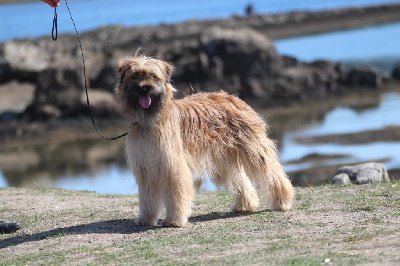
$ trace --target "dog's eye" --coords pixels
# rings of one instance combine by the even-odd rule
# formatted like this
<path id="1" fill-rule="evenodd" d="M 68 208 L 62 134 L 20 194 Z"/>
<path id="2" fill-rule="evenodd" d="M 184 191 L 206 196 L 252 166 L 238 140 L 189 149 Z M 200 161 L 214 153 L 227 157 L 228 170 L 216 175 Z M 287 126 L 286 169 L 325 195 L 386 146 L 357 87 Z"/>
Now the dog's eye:
<path id="1" fill-rule="evenodd" d="M 158 80 L 159 80 L 158 76 L 154 74 L 148 74 L 149 79 L 157 81 Z"/>

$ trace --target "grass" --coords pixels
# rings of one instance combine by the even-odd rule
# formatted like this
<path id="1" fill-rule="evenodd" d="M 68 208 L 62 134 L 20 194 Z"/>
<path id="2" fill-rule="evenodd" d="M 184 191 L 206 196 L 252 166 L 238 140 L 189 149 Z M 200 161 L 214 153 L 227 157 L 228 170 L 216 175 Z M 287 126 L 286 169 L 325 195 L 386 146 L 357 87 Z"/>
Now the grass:
<path id="1" fill-rule="evenodd" d="M 288 212 L 273 212 L 263 207 L 256 213 L 232 214 L 227 212 L 233 200 L 230 194 L 222 191 L 198 194 L 194 203 L 193 212 L 188 225 L 183 228 L 141 227 L 135 226 L 133 221 L 138 211 L 137 195 L 107 195 L 84 191 L 74 191 L 41 188 L 33 189 L 22 189 L 6 188 L 0 189 L 0 216 L 3 220 L 21 222 L 23 229 L 13 234 L 0 235 L 0 265 L 40 264 L 87 264 L 91 265 L 114 264 L 259 264 L 286 265 L 317 265 L 327 263 L 339 265 L 374 264 L 397 264 L 400 260 L 400 191 L 399 180 L 392 183 L 373 184 L 359 186 L 353 185 L 340 187 L 329 185 L 312 188 L 296 188 L 296 200 L 294 208 Z"/>

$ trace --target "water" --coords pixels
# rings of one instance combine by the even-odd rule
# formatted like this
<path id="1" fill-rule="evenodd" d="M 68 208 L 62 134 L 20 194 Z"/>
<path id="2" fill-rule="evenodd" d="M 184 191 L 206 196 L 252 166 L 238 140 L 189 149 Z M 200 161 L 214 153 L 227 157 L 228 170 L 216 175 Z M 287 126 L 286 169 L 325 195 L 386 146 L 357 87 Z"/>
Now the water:
<path id="1" fill-rule="evenodd" d="M 127 26 L 152 25 L 163 23 L 171 23 L 195 19 L 224 18 L 236 14 L 244 14 L 244 9 L 250 1 L 258 13 L 278 13 L 296 10 L 318 10 L 334 8 L 373 5 L 388 3 L 398 3 L 399 0 L 309 0 L 300 1 L 296 0 L 272 0 L 268 1 L 260 0 L 216 0 L 212 1 L 206 0 L 191 1 L 177 0 L 173 1 L 169 0 L 164 1 L 158 0 L 141 1 L 123 0 L 114 1 L 110 0 L 83 0 L 68 2 L 79 31 L 85 31 L 108 25 L 123 25 Z M 15 4 L 6 4 L 0 5 L 0 42 L 16 38 L 31 38 L 50 34 L 54 14 L 52 8 L 42 2 L 36 1 L 31 3 Z M 65 4 L 63 1 L 58 9 L 58 25 L 59 33 L 74 32 Z"/>
<path id="2" fill-rule="evenodd" d="M 393 23 L 384 25 L 364 28 L 354 30 L 334 32 L 309 36 L 299 37 L 276 41 L 275 44 L 279 53 L 289 55 L 297 58 L 303 61 L 312 61 L 320 59 L 325 59 L 335 61 L 339 61 L 347 63 L 355 62 L 367 64 L 371 63 L 378 66 L 386 66 L 386 70 L 391 69 L 395 63 L 400 62 L 400 29 L 400 23 Z"/>
<path id="3" fill-rule="evenodd" d="M 280 153 L 282 162 L 286 162 L 300 158 L 308 154 L 316 153 L 329 155 L 336 154 L 347 154 L 351 157 L 344 159 L 331 160 L 324 164 L 353 163 L 363 161 L 376 161 L 390 159 L 384 164 L 388 168 L 400 168 L 400 142 L 383 142 L 355 145 L 327 144 L 301 144 L 296 142 L 296 138 L 307 136 L 316 136 L 330 134 L 354 133 L 369 130 L 382 129 L 388 126 L 400 126 L 400 93 L 392 93 L 386 93 L 381 96 L 381 104 L 376 108 L 359 111 L 344 107 L 337 107 L 327 113 L 324 120 L 320 122 L 310 124 L 305 128 L 286 133 L 283 138 L 283 148 Z M 285 171 L 292 171 L 306 168 L 318 165 L 320 163 L 305 163 L 303 164 L 285 164 Z"/>
<path id="4" fill-rule="evenodd" d="M 381 95 L 381 104 L 376 108 L 357 111 L 347 107 L 338 107 L 326 114 L 324 121 L 299 132 L 301 135 L 311 136 L 329 134 L 334 134 L 351 133 L 382 128 L 388 126 L 400 124 L 400 110 L 399 106 L 400 102 L 400 98 L 398 93 L 392 92 L 394 93 L 386 93 Z"/>

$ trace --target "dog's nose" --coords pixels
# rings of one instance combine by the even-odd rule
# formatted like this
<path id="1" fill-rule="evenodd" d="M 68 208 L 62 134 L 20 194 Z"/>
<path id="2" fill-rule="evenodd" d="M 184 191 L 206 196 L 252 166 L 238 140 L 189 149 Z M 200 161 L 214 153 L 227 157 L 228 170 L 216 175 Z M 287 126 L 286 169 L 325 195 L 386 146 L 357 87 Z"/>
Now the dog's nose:
<path id="1" fill-rule="evenodd" d="M 144 95 L 148 94 L 148 93 L 151 89 L 151 87 L 149 86 L 139 86 L 138 91 L 139 95 Z"/>

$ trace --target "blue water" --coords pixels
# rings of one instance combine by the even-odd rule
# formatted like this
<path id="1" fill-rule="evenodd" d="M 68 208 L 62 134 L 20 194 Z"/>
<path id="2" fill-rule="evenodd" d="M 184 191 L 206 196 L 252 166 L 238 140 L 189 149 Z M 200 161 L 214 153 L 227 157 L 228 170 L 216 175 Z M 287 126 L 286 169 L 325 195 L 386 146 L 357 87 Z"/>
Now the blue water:
<path id="1" fill-rule="evenodd" d="M 334 160 L 329 160 L 330 165 L 343 163 L 348 164 L 363 161 L 375 161 L 388 159 L 385 165 L 388 169 L 395 168 L 400 168 L 400 142 L 381 142 L 366 144 L 349 145 L 333 144 L 303 144 L 296 142 L 296 138 L 307 136 L 315 136 L 329 134 L 334 134 L 351 133 L 369 130 L 382 129 L 388 126 L 400 126 L 400 93 L 384 93 L 381 97 L 381 103 L 377 108 L 360 111 L 356 111 L 350 108 L 344 107 L 337 107 L 326 114 L 324 121 L 310 124 L 304 129 L 296 130 L 285 134 L 283 140 L 283 148 L 280 153 L 280 157 L 284 164 L 286 171 L 291 171 L 318 165 L 322 162 L 301 164 L 285 164 L 285 162 L 300 158 L 308 154 L 315 153 L 331 155 L 334 154 L 350 154 L 350 158 Z"/>
<path id="2" fill-rule="evenodd" d="M 258 13 L 277 13 L 298 10 L 318 10 L 343 7 L 356 6 L 376 5 L 386 3 L 399 3 L 399 0 L 301 0 L 271 0 L 267 1 L 261 0 L 233 0 L 229 1 L 223 0 L 215 0 L 211 1 L 205 0 L 190 1 L 178 0 L 172 1 L 168 0 L 164 1 L 156 0 L 143 1 L 121 0 L 116 1 L 108 0 L 86 0 L 76 1 L 72 0 L 68 2 L 79 31 L 85 31 L 108 25 L 123 25 L 127 26 L 150 25 L 162 23 L 172 23 L 194 19 L 217 18 L 224 18 L 236 14 L 243 14 L 246 5 L 251 2 Z M 0 42 L 16 38 L 29 38 L 51 34 L 53 14 L 53 9 L 40 1 L 18 4 L 6 4 L 0 5 Z M 58 9 L 58 19 L 59 33 L 74 32 L 64 1 Z"/>
<path id="3" fill-rule="evenodd" d="M 372 130 L 394 125 L 400 125 L 400 94 L 392 92 L 394 93 L 385 93 L 381 95 L 381 103 L 378 108 L 363 110 L 365 111 L 356 111 L 347 107 L 337 107 L 328 113 L 325 117 L 324 121 L 315 125 L 311 125 L 306 129 L 301 131 L 301 134 L 307 136 L 323 135 L 328 134 L 335 134 L 352 133 L 361 131 Z"/>
<path id="4" fill-rule="evenodd" d="M 319 59 L 325 59 L 337 61 L 363 60 L 386 59 L 396 57 L 400 62 L 400 23 L 393 23 L 384 25 L 364 28 L 347 31 L 341 31 L 316 35 L 292 38 L 274 42 L 279 53 L 293 56 L 303 61 L 311 61 Z"/>

